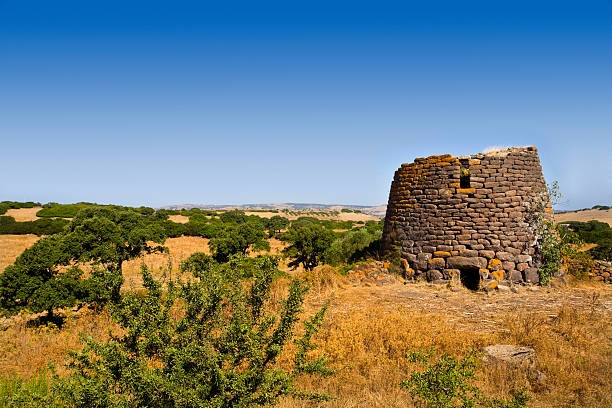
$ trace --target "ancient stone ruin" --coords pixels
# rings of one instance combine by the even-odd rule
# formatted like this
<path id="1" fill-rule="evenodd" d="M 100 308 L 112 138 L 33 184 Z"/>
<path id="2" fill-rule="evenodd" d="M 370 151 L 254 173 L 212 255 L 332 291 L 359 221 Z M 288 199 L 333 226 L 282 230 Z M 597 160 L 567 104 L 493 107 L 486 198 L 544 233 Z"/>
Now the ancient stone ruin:
<path id="1" fill-rule="evenodd" d="M 468 156 L 455 157 L 449 154 L 415 159 L 413 163 L 403 164 L 395 173 L 390 192 L 383 234 L 383 250 L 388 254 L 398 254 L 401 258 L 406 277 L 421 278 L 440 283 L 459 282 L 471 289 L 491 289 L 500 283 L 539 282 L 538 261 L 533 218 L 549 210 L 547 191 L 536 147 L 525 147 L 500 150 Z"/>

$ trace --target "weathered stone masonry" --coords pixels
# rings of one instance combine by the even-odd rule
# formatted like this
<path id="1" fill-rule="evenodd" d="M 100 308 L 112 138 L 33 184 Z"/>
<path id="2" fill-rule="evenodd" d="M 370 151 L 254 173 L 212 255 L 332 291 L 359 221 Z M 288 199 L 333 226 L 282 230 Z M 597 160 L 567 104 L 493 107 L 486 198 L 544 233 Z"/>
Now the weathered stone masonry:
<path id="1" fill-rule="evenodd" d="M 546 187 L 536 147 L 508 149 L 489 153 L 455 157 L 449 154 L 415 159 L 414 163 L 404 164 L 396 171 L 390 192 L 383 234 L 383 248 L 387 253 L 399 251 L 407 276 L 424 277 L 430 281 L 442 281 L 460 279 L 464 285 L 473 289 L 496 286 L 502 279 L 517 282 L 535 282 L 539 280 L 533 230 L 527 221 L 537 200 L 546 200 Z"/>

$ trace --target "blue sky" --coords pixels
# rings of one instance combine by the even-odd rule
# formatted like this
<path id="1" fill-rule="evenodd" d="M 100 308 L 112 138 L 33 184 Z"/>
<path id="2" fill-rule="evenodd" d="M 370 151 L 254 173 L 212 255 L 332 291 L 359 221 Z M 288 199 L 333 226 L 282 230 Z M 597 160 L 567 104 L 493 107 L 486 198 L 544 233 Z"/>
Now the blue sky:
<path id="1" fill-rule="evenodd" d="M 612 203 L 612 1 L 602 1 L 320 2 L 47 1 L 0 0 L 0 200 L 79 201 L 158 206 L 175 203 L 205 203 L 310 202 L 373 205 L 386 203 L 393 172 L 402 163 L 427 154 L 474 154 L 489 146 L 537 145 L 547 181 L 558 180 L 564 196 L 560 210 Z"/>

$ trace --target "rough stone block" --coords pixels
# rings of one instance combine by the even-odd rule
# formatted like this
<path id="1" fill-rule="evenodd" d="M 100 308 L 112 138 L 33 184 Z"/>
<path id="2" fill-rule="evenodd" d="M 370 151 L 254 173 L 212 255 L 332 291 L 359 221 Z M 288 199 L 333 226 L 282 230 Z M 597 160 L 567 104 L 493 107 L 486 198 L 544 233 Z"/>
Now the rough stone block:
<path id="1" fill-rule="evenodd" d="M 502 261 L 513 261 L 516 259 L 514 255 L 509 252 L 503 251 L 498 251 L 496 254 L 496 258 Z"/>
<path id="2" fill-rule="evenodd" d="M 442 273 L 438 270 L 433 269 L 429 270 L 428 270 L 426 274 L 426 277 L 428 281 L 433 281 L 442 279 L 443 277 Z"/>
<path id="3" fill-rule="evenodd" d="M 436 257 L 428 261 L 429 265 L 429 268 L 434 269 L 443 269 L 446 267 L 446 263 L 444 258 Z"/>
<path id="4" fill-rule="evenodd" d="M 495 252 L 491 250 L 481 250 L 479 251 L 478 251 L 480 256 L 484 257 L 488 259 L 491 259 L 495 257 Z"/>
<path id="5" fill-rule="evenodd" d="M 474 268 L 478 269 L 485 268 L 487 264 L 487 260 L 485 258 L 477 257 L 472 257 L 459 256 L 455 257 L 451 257 L 447 258 L 446 265 L 449 269 L 461 269 Z"/>
<path id="6" fill-rule="evenodd" d="M 523 279 L 523 275 L 520 271 L 516 270 L 511 270 L 509 274 L 509 279 L 515 283 L 521 282 Z"/>
<path id="7" fill-rule="evenodd" d="M 539 276 L 538 269 L 536 268 L 529 268 L 524 271 L 523 272 L 524 276 L 524 280 L 527 282 L 534 283 L 539 283 Z"/>

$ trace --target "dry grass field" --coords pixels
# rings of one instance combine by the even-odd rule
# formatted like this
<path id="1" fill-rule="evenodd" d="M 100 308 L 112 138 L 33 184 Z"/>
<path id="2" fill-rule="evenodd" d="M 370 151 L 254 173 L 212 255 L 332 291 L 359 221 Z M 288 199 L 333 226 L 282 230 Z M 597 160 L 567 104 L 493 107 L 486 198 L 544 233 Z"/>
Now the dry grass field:
<path id="1" fill-rule="evenodd" d="M 189 221 L 189 217 L 181 215 L 171 215 L 167 218 L 171 221 L 178 223 L 186 223 Z"/>
<path id="2" fill-rule="evenodd" d="M 567 288 L 488 295 L 468 291 L 452 292 L 444 287 L 424 284 L 396 284 L 378 287 L 354 287 L 348 278 L 338 275 L 331 267 L 320 267 L 309 273 L 300 272 L 295 275 L 308 281 L 311 286 L 305 305 L 307 314 L 313 313 L 327 300 L 331 304 L 323 327 L 315 340 L 321 346 L 316 352 L 326 354 L 337 374 L 327 379 L 304 378 L 299 381 L 300 386 L 337 395 L 337 399 L 328 403 L 315 404 L 285 399 L 280 406 L 286 408 L 322 406 L 329 407 L 411 407 L 416 405 L 407 392 L 399 388 L 399 383 L 418 367 L 405 357 L 410 350 L 431 348 L 461 356 L 471 349 L 493 344 L 533 345 L 537 353 L 537 368 L 545 373 L 548 378 L 546 385 L 537 385 L 530 381 L 525 373 L 483 364 L 477 369 L 477 384 L 490 395 L 507 396 L 514 389 L 526 387 L 532 397 L 529 407 L 612 407 L 612 342 L 612 328 L 609 323 L 612 316 L 612 288 L 595 284 L 571 284 Z M 78 334 L 82 332 L 102 339 L 113 325 L 107 314 L 83 309 L 71 313 L 63 329 L 30 328 L 20 319 L 0 332 L 0 373 L 31 375 L 51 361 L 57 363 L 60 373 L 64 371 L 65 351 L 81 347 Z M 289 279 L 279 279 L 274 284 L 273 299 L 278 300 L 285 295 Z M 288 365 L 291 350 L 287 350 L 279 364 Z"/>
<path id="3" fill-rule="evenodd" d="M 277 215 L 293 220 L 297 219 L 300 217 L 314 217 L 322 219 L 341 221 L 361 221 L 365 222 L 370 221 L 379 221 L 381 218 L 368 214 L 362 213 L 322 210 L 291 210 L 288 212 L 278 211 L 280 212 L 268 212 L 250 211 L 246 210 L 245 215 L 255 215 L 264 218 L 270 218 Z"/>
<path id="4" fill-rule="evenodd" d="M 6 235 L 2 234 L 0 237 L 0 271 L 4 270 L 5 267 L 13 263 L 16 258 L 26 249 L 33 245 L 39 238 L 38 236 L 32 234 L 22 235 Z"/>
<path id="5" fill-rule="evenodd" d="M 588 222 L 586 221 L 595 220 L 605 222 L 612 226 L 612 210 L 604 210 L 590 209 L 590 210 L 567 212 L 565 213 L 555 214 L 555 222 L 573 221 Z"/>
<path id="6" fill-rule="evenodd" d="M 531 290 L 521 287 L 519 293 L 497 293 L 488 295 L 463 289 L 455 293 L 440 285 L 396 283 L 384 286 L 360 287 L 328 266 L 318 267 L 314 271 L 290 270 L 284 260 L 281 269 L 308 282 L 311 288 L 307 296 L 305 307 L 306 314 L 313 313 L 329 300 L 330 304 L 324 325 L 315 340 L 321 347 L 314 352 L 327 354 L 330 366 L 337 371 L 333 377 L 322 379 L 305 377 L 298 380 L 301 387 L 327 392 L 338 397 L 334 401 L 319 404 L 283 399 L 280 406 L 284 408 L 311 407 L 407 407 L 420 406 L 398 384 L 419 367 L 407 359 L 407 352 L 432 348 L 462 357 L 470 350 L 493 344 L 510 344 L 535 347 L 537 355 L 537 368 L 548 377 L 545 385 L 534 383 L 525 373 L 508 368 L 483 364 L 477 369 L 477 385 L 491 396 L 509 396 L 511 391 L 525 387 L 531 396 L 529 407 L 612 407 L 612 286 L 576 280 L 566 287 Z M 0 322 L 0 376 L 17 374 L 28 377 L 53 362 L 61 375 L 66 369 L 67 351 L 81 348 L 80 333 L 103 339 L 114 325 L 107 313 L 84 308 L 78 311 L 66 311 L 67 318 L 62 329 L 29 326 L 27 317 L 18 317 Z M 166 240 L 167 253 L 147 255 L 124 264 L 125 290 L 142 288 L 139 270 L 143 262 L 154 270 L 158 277 L 169 264 L 174 275 L 180 262 L 196 251 L 209 253 L 207 238 L 181 237 Z M 0 270 L 8 265 L 26 248 L 39 238 L 33 235 L 0 235 Z M 271 310 L 279 310 L 275 304 L 285 296 L 290 278 L 280 278 L 273 283 Z M 283 248 L 283 242 L 271 238 L 271 253 L 279 253 Z M 292 343 L 278 364 L 285 367 L 290 364 Z"/>
<path id="7" fill-rule="evenodd" d="M 17 222 L 32 221 L 40 218 L 35 215 L 43 207 L 34 207 L 32 208 L 8 209 L 4 215 L 13 217 Z"/>

